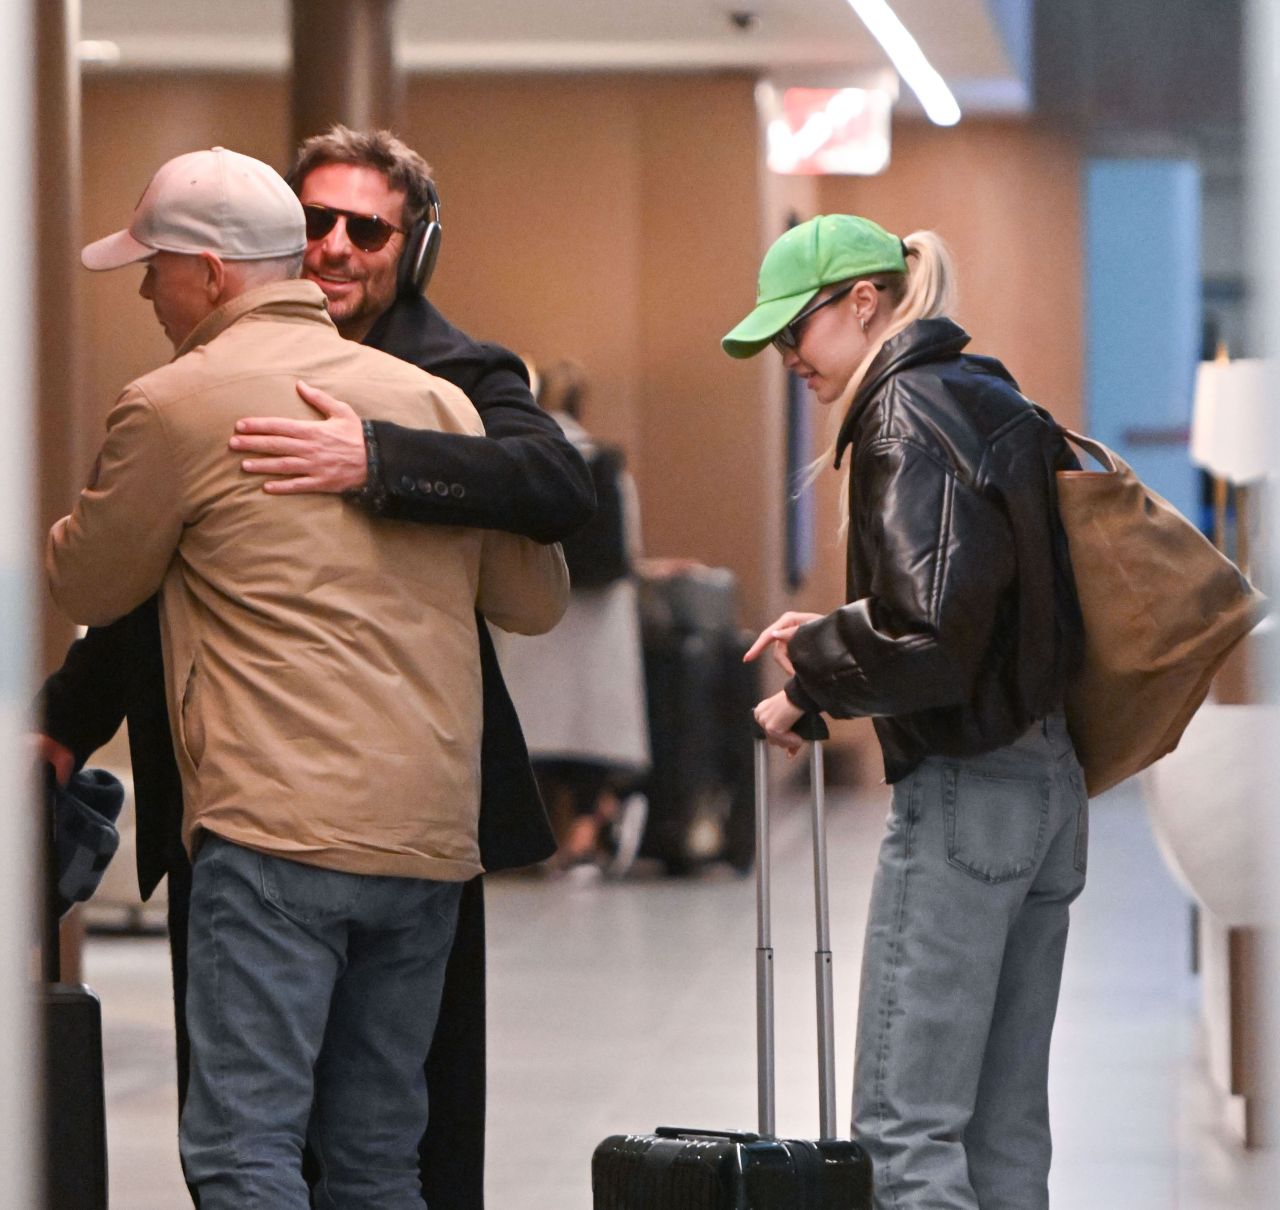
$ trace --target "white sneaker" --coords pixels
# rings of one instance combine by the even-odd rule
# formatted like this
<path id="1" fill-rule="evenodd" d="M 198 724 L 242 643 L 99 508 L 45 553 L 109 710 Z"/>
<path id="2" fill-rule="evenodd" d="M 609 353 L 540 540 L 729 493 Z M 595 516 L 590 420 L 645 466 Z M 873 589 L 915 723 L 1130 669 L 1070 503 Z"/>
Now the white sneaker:
<path id="1" fill-rule="evenodd" d="M 622 877 L 631 869 L 639 852 L 644 833 L 648 812 L 647 796 L 637 792 L 629 795 L 620 804 L 618 816 L 611 825 L 612 852 L 604 870 L 612 877 Z"/>

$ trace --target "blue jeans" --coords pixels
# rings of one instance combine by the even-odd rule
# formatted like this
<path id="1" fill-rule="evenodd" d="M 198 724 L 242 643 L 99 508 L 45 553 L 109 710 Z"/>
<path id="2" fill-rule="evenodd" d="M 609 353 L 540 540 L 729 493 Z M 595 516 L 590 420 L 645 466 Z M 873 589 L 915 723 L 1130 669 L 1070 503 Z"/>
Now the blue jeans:
<path id="1" fill-rule="evenodd" d="M 1071 903 L 1083 888 L 1086 870 L 1088 807 L 1083 778 L 1061 714 L 1051 716 L 1004 749 L 972 758 L 930 757 L 894 787 L 893 806 L 872 891 L 861 983 L 855 1069 L 853 1133 L 872 1154 L 878 1210 L 1047 1210 L 1051 1149 L 1047 1092 L 1050 1039 L 1056 1011 Z"/>
<path id="2" fill-rule="evenodd" d="M 305 1141 L 310 1144 L 322 1168 L 314 1205 L 321 1210 L 422 1210 L 418 1149 L 427 1121 L 427 1091 L 423 1069 L 435 1024 L 462 884 L 342 873 L 275 858 L 208 835 L 194 863 L 190 916 L 187 1015 L 191 1040 L 191 1083 L 181 1118 L 180 1149 L 187 1180 L 199 1190 L 201 1210 L 310 1210 L 311 1200 L 300 1166 Z"/>

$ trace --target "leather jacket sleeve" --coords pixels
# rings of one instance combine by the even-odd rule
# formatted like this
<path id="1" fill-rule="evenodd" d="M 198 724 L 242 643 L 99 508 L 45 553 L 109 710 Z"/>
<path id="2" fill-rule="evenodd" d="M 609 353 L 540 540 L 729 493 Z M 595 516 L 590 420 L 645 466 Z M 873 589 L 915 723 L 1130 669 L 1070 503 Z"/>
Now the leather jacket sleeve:
<path id="1" fill-rule="evenodd" d="M 461 387 L 478 410 L 486 432 L 484 437 L 411 429 L 387 422 L 373 422 L 384 516 L 420 522 L 481 527 L 505 531 L 548 543 L 563 539 L 590 518 L 595 506 L 593 483 L 583 459 L 565 437 L 554 420 L 537 406 L 524 379 L 513 369 L 474 364 L 441 366 L 432 370 Z"/>
<path id="2" fill-rule="evenodd" d="M 1015 576 L 1013 535 L 1000 505 L 960 481 L 950 467 L 929 450 L 902 439 L 873 442 L 859 454 L 852 471 L 850 541 L 861 555 L 850 564 L 865 570 L 865 582 L 851 585 L 859 597 L 840 609 L 799 629 L 789 645 L 795 674 L 785 690 L 795 705 L 839 717 L 892 716 L 968 702 L 992 636 L 1000 600 Z"/>

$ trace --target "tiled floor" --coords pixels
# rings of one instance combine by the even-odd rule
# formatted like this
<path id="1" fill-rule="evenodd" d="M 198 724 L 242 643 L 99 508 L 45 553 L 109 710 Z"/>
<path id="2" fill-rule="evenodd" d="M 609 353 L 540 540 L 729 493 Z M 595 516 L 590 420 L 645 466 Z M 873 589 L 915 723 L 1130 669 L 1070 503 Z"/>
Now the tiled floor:
<path id="1" fill-rule="evenodd" d="M 490 1210 L 589 1210 L 589 1154 L 607 1133 L 650 1129 L 659 1123 L 752 1127 L 754 1117 L 753 888 L 751 881 L 716 872 L 694 882 L 492 879 L 489 890 L 491 1075 L 488 1183 Z M 1089 886 L 1075 911 L 1054 1054 L 1052 1094 L 1056 1147 L 1052 1184 L 1054 1210 L 1249 1210 L 1272 1206 L 1258 1161 L 1244 1155 L 1216 1126 L 1201 1054 L 1195 981 L 1187 972 L 1187 905 L 1161 866 L 1137 794 L 1123 791 L 1094 803 Z M 94 938 L 87 953 L 87 976 L 102 996 L 106 1021 L 113 1210 L 176 1210 L 186 1203 L 176 1159 L 166 950 L 159 940 Z M 775 829 L 775 947 L 777 951 L 780 1133 L 811 1135 L 816 1129 L 810 857 L 806 815 L 793 807 L 781 813 Z M 867 887 L 887 800 L 883 789 L 860 796 L 832 794 L 830 827 L 840 1113 L 847 1115 L 858 958 Z"/>

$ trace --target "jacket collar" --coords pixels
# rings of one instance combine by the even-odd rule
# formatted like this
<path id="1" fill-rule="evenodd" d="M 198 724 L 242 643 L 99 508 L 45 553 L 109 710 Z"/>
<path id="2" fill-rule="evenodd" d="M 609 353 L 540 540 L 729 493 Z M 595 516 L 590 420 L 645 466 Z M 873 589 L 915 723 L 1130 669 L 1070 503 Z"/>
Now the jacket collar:
<path id="1" fill-rule="evenodd" d="M 947 317 L 917 320 L 885 342 L 868 368 L 842 423 L 836 443 L 835 466 L 839 467 L 845 450 L 852 441 L 856 425 L 872 399 L 890 376 L 910 367 L 954 356 L 970 342 L 969 334 Z"/>
<path id="2" fill-rule="evenodd" d="M 323 293 L 314 283 L 297 278 L 251 289 L 215 309 L 198 324 L 175 352 L 175 359 L 212 340 L 237 321 L 252 313 L 258 312 L 276 318 L 317 322 L 332 327 Z"/>

